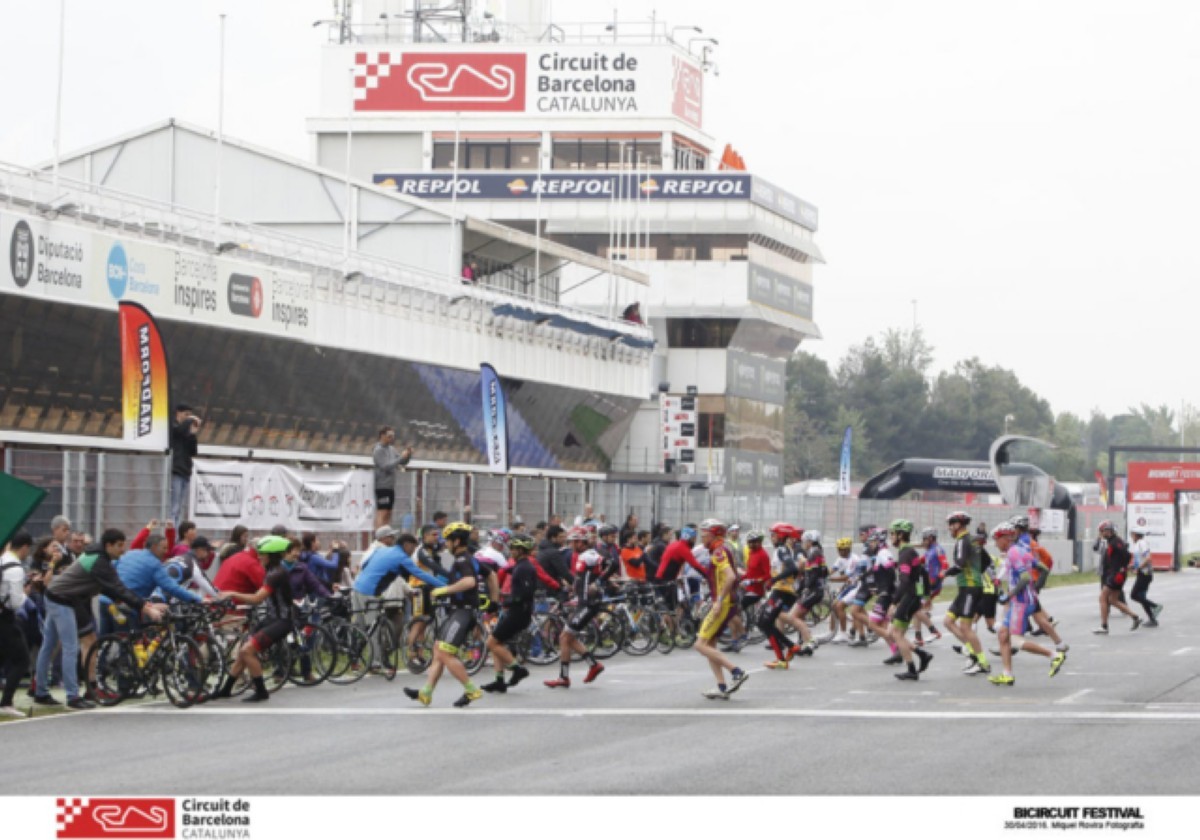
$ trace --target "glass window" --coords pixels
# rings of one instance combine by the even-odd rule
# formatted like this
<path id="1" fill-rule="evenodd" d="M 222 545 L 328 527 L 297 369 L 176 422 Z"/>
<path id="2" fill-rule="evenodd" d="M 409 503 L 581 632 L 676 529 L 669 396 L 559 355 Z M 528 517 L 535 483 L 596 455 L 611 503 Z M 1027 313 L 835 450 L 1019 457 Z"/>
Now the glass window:
<path id="1" fill-rule="evenodd" d="M 482 144 L 468 143 L 465 167 L 469 169 L 487 169 L 487 158 L 488 146 Z"/>
<path id="2" fill-rule="evenodd" d="M 585 170 L 609 169 L 609 147 L 603 142 L 597 143 L 585 142 L 580 145 L 579 168 Z M 615 148 L 613 158 L 615 163 L 616 154 Z"/>
<path id="3" fill-rule="evenodd" d="M 434 144 L 433 161 L 433 167 L 435 170 L 442 169 L 454 169 L 454 142 L 438 142 Z M 464 145 L 460 144 L 460 150 Z"/>
<path id="4" fill-rule="evenodd" d="M 555 141 L 552 146 L 552 169 L 579 169 L 579 163 L 580 145 L 578 141 Z"/>
<path id="5" fill-rule="evenodd" d="M 535 143 L 512 143 L 510 149 L 510 158 L 507 168 L 522 170 L 537 170 L 539 145 Z"/>
<path id="6" fill-rule="evenodd" d="M 668 320 L 668 346 L 672 348 L 711 349 L 726 348 L 731 342 L 739 324 L 740 319 L 722 319 L 674 318 Z"/>
<path id="7" fill-rule="evenodd" d="M 722 448 L 725 444 L 725 415 L 721 413 L 702 413 L 698 413 L 697 424 L 698 446 L 702 448 Z"/>

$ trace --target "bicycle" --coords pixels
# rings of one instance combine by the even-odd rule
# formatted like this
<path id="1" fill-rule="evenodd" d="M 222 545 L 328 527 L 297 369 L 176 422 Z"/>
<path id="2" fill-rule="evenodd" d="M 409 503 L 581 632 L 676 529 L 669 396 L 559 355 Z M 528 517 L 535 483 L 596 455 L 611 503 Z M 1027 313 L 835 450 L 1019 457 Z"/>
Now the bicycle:
<path id="1" fill-rule="evenodd" d="M 418 675 L 424 673 L 432 662 L 433 654 L 440 630 L 453 606 L 448 600 L 440 599 L 433 603 L 433 612 L 429 615 L 415 616 L 411 622 L 423 625 L 414 642 L 406 647 L 409 672 Z M 489 634 L 485 622 L 478 619 L 457 654 L 467 670 L 468 674 L 474 675 L 482 669 L 487 659 L 486 641 Z"/>
<path id="2" fill-rule="evenodd" d="M 135 630 L 108 634 L 99 638 L 89 652 L 85 665 L 88 689 L 99 705 L 109 707 L 131 698 L 149 695 L 156 696 L 161 690 L 176 708 L 187 708 L 206 699 L 206 656 L 194 639 L 176 631 L 176 623 L 189 613 L 182 605 L 171 607 L 166 621 L 145 624 Z"/>

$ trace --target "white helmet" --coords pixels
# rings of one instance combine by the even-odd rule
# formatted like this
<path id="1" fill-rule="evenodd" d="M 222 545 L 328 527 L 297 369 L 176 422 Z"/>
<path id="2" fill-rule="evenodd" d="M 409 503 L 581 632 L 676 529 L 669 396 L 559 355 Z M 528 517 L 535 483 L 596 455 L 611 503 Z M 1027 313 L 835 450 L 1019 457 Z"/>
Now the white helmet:
<path id="1" fill-rule="evenodd" d="M 596 568 L 602 561 L 601 555 L 596 550 L 589 550 L 580 555 L 580 560 L 583 565 L 588 568 Z"/>
<path id="2" fill-rule="evenodd" d="M 802 541 L 806 543 L 813 543 L 820 544 L 821 542 L 822 536 L 820 532 L 816 530 L 806 530 L 802 536 Z"/>

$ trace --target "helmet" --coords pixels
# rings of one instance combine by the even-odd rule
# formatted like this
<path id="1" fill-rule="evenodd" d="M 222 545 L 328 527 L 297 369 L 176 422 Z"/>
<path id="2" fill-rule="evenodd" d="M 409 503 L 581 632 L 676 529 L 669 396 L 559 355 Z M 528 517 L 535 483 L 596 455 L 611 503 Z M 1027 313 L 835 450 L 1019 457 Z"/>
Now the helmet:
<path id="1" fill-rule="evenodd" d="M 771 526 L 769 530 L 772 536 L 778 539 L 793 539 L 798 538 L 799 533 L 795 527 L 787 523 L 781 522 L 777 522 Z"/>
<path id="2" fill-rule="evenodd" d="M 740 533 L 740 526 L 738 523 L 734 523 L 728 526 L 727 531 L 731 533 L 736 532 Z"/>
<path id="3" fill-rule="evenodd" d="M 912 522 L 904 519 L 896 519 L 890 525 L 889 530 L 893 533 L 905 533 L 911 535 L 914 530 L 914 526 Z"/>
<path id="4" fill-rule="evenodd" d="M 616 534 L 619 532 L 619 528 L 613 524 L 602 524 L 598 530 L 598 535 L 602 537 L 608 535 Z"/>
<path id="5" fill-rule="evenodd" d="M 685 540 L 685 541 L 694 539 L 698 534 L 694 526 L 687 525 L 680 529 L 679 535 L 680 539 Z"/>
<path id="6" fill-rule="evenodd" d="M 699 530 L 708 532 L 714 536 L 723 537 L 727 532 L 727 526 L 722 522 L 714 518 L 709 518 L 700 523 Z"/>
<path id="7" fill-rule="evenodd" d="M 843 549 L 851 549 L 853 545 L 852 539 L 848 537 L 838 538 L 836 544 L 836 548 L 840 550 Z"/>
<path id="8" fill-rule="evenodd" d="M 1101 532 L 1106 530 L 1115 531 L 1112 521 L 1108 520 L 1103 520 L 1098 526 L 1097 530 Z"/>
<path id="9" fill-rule="evenodd" d="M 457 536 L 467 537 L 472 530 L 472 526 L 466 523 L 459 521 L 448 523 L 442 530 L 442 536 L 444 540 L 448 541 Z"/>
<path id="10" fill-rule="evenodd" d="M 1012 522 L 1002 522 L 993 529 L 992 534 L 993 539 L 1003 536 L 1007 536 L 1012 537 L 1017 535 L 1017 527 Z"/>
<path id="11" fill-rule="evenodd" d="M 588 538 L 588 532 L 584 527 L 576 526 L 570 529 L 567 534 L 568 541 L 586 541 Z"/>
<path id="12" fill-rule="evenodd" d="M 922 539 L 932 538 L 936 540 L 938 535 L 937 529 L 932 527 L 927 527 L 921 530 L 921 535 Z"/>
<path id="13" fill-rule="evenodd" d="M 529 536 L 523 535 L 515 535 L 509 542 L 509 548 L 514 551 L 521 550 L 528 552 L 534 551 L 534 542 Z"/>
<path id="14" fill-rule="evenodd" d="M 1129 532 L 1132 534 L 1146 535 L 1148 532 L 1147 527 L 1143 525 L 1133 525 L 1129 527 Z"/>
<path id="15" fill-rule="evenodd" d="M 491 531 L 489 538 L 491 542 L 499 544 L 507 547 L 510 543 L 512 534 L 507 529 L 502 528 Z"/>
<path id="16" fill-rule="evenodd" d="M 587 550 L 581 554 L 579 559 L 584 566 L 588 568 L 594 568 L 600 564 L 602 559 L 599 553 L 594 550 Z"/>
<path id="17" fill-rule="evenodd" d="M 804 532 L 802 538 L 804 542 L 820 544 L 822 536 L 820 532 L 816 530 L 809 530 Z"/>
<path id="18" fill-rule="evenodd" d="M 758 530 L 750 530 L 746 536 L 746 543 L 761 542 L 764 540 L 764 534 Z"/>
<path id="19" fill-rule="evenodd" d="M 290 546 L 290 542 L 287 538 L 275 535 L 270 535 L 260 538 L 255 544 L 255 548 L 259 554 L 281 554 L 286 552 Z"/>
<path id="20" fill-rule="evenodd" d="M 954 511 L 947 517 L 946 522 L 950 524 L 958 523 L 964 525 L 968 525 L 971 521 L 971 517 L 968 513 L 961 511 Z"/>
<path id="21" fill-rule="evenodd" d="M 1009 521 L 1012 526 L 1020 530 L 1027 530 L 1030 525 L 1030 519 L 1028 515 L 1021 514 L 1011 518 Z"/>

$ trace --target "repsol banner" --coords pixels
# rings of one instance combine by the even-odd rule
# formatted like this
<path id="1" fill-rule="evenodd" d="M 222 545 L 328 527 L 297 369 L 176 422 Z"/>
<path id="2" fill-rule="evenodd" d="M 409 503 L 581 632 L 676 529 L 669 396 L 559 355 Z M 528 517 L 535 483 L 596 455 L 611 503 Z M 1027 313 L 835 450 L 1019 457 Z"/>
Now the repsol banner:
<path id="1" fill-rule="evenodd" d="M 301 469 L 275 464 L 196 460 L 191 489 L 192 518 L 201 530 L 227 530 L 240 523 L 254 531 L 265 531 L 280 523 L 295 531 L 367 531 L 372 527 L 374 511 L 373 476 L 369 469 Z"/>
<path id="2" fill-rule="evenodd" d="M 574 200 L 700 200 L 711 199 L 748 201 L 752 198 L 751 176 L 743 175 L 694 173 L 686 174 L 661 173 L 639 174 L 513 173 L 418 173 L 382 173 L 374 175 L 373 182 L 380 186 L 394 189 L 403 194 L 435 199 L 456 197 L 460 200 L 493 200 L 531 198 Z"/>

